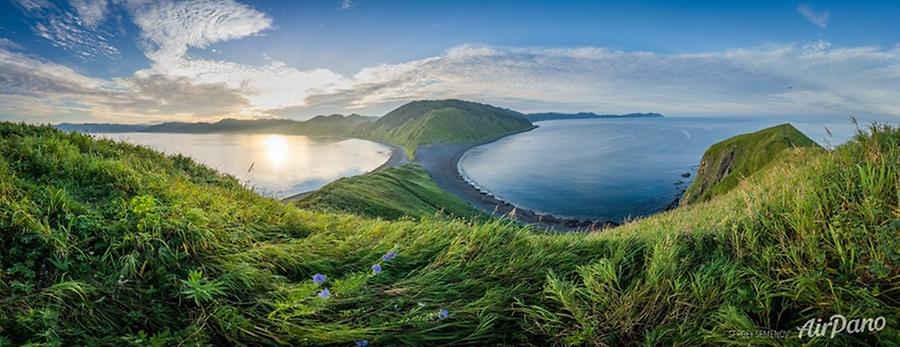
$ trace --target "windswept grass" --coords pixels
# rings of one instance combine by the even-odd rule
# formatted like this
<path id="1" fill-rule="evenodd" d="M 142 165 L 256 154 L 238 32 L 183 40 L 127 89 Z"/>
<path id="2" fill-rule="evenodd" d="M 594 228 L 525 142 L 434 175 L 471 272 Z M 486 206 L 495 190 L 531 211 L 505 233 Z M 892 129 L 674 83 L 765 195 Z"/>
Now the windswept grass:
<path id="1" fill-rule="evenodd" d="M 0 123 L 0 340 L 8 343 L 123 344 L 242 344 L 347 345 L 365 339 L 373 345 L 490 345 L 503 344 L 557 345 L 836 344 L 889 344 L 900 340 L 900 284 L 899 130 L 880 126 L 831 152 L 796 148 L 719 198 L 628 224 L 609 231 L 586 234 L 545 234 L 497 220 L 481 223 L 425 217 L 420 220 L 385 221 L 340 213 L 307 211 L 257 196 L 235 183 L 182 157 L 168 157 L 142 148 L 44 128 Z M 836 313 L 855 318 L 885 316 L 889 322 L 883 331 L 812 339 L 730 338 L 732 330 L 793 330 L 810 318 L 826 318 Z M 327 276 L 321 286 L 311 280 L 316 272 Z M 386 260 L 381 256 L 396 250 L 396 258 Z M 319 297 L 325 287 L 331 295 Z"/>

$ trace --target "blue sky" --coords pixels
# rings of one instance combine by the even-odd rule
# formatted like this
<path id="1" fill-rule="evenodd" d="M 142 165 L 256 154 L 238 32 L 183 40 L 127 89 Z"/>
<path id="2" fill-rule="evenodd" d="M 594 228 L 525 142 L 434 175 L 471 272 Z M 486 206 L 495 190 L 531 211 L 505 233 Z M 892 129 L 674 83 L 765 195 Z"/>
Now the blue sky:
<path id="1" fill-rule="evenodd" d="M 280 117 L 305 118 L 326 112 L 380 114 L 411 99 L 455 97 L 487 102 L 523 111 L 660 112 L 673 115 L 724 116 L 747 115 L 863 115 L 900 116 L 900 27 L 900 2 L 670 1 L 598 2 L 580 1 L 407 1 L 367 0 L 277 1 L 244 2 L 235 0 L 157 1 L 131 0 L 9 0 L 0 4 L 0 118 L 38 122 L 79 121 L 145 122 L 213 120 L 226 117 Z"/>

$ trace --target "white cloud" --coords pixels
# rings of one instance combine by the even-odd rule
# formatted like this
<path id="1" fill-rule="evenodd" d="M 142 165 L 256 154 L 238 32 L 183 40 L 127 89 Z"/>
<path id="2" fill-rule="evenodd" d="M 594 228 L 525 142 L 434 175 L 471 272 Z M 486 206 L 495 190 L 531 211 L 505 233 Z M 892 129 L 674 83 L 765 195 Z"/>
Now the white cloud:
<path id="1" fill-rule="evenodd" d="M 806 5 L 799 5 L 796 10 L 805 18 L 810 22 L 815 25 L 824 30 L 828 25 L 830 15 L 830 11 L 826 10 L 819 12 L 814 11 L 812 8 Z"/>
<path id="2" fill-rule="evenodd" d="M 287 66 L 282 62 L 268 58 L 266 65 L 254 66 L 219 60 L 200 59 L 187 56 L 188 47 L 205 48 L 214 43 L 258 34 L 272 26 L 271 18 L 246 5 L 231 1 L 203 1 L 189 2 L 152 2 L 130 6 L 135 22 L 142 30 L 142 37 L 145 41 L 145 53 L 152 62 L 151 68 L 140 73 L 181 77 L 197 83 L 210 84 L 222 84 L 230 88 L 244 90 L 249 101 L 247 113 L 259 113 L 266 109 L 284 108 L 304 104 L 304 99 L 311 93 L 325 93 L 346 85 L 343 77 L 325 69 L 302 71 Z"/>
<path id="3" fill-rule="evenodd" d="M 594 47 L 572 48 L 525 48 L 466 45 L 451 48 L 444 55 L 401 64 L 385 65 L 364 69 L 352 78 L 352 87 L 331 94 L 310 96 L 307 103 L 340 104 L 363 109 L 415 99 L 456 97 L 491 102 L 526 111 L 550 110 L 619 112 L 650 111 L 679 114 L 746 115 L 777 114 L 842 114 L 859 112 L 900 116 L 896 100 L 900 100 L 900 77 L 896 73 L 900 67 L 900 48 L 883 49 L 874 47 L 834 48 L 823 41 L 804 45 L 785 45 L 736 50 L 690 54 L 669 54 L 617 51 Z"/>
<path id="4" fill-rule="evenodd" d="M 88 27 L 96 27 L 96 25 L 104 19 L 107 10 L 108 4 L 107 0 L 71 0 L 70 4 L 76 11 L 82 23 Z"/>
<path id="5" fill-rule="evenodd" d="M 0 48 L 0 87 L 3 104 L 0 110 L 7 117 L 24 120 L 58 120 L 76 117 L 121 122 L 150 121 L 178 119 L 193 121 L 226 116 L 240 117 L 247 105 L 246 92 L 230 88 L 222 83 L 199 83 L 183 78 L 148 74 L 140 72 L 129 78 L 109 80 L 87 77 L 70 68 L 44 60 Z"/>
<path id="6" fill-rule="evenodd" d="M 352 8 L 353 6 L 352 0 L 341 0 L 341 6 L 338 8 L 341 10 L 348 10 Z"/>
<path id="7" fill-rule="evenodd" d="M 145 44 L 145 52 L 150 59 L 156 63 L 166 63 L 183 59 L 189 47 L 205 48 L 212 43 L 240 38 L 256 34 L 271 27 L 273 22 L 268 16 L 246 5 L 230 0 L 164 1 L 141 1 L 133 0 L 128 5 L 134 22 L 141 30 L 141 35 Z"/>

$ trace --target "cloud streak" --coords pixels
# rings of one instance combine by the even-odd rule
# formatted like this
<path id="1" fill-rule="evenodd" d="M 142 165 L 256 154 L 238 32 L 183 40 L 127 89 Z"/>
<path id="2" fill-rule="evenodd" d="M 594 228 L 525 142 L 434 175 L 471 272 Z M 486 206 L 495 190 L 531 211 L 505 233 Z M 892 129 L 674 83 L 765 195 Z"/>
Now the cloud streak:
<path id="1" fill-rule="evenodd" d="M 799 13 L 811 23 L 817 26 L 821 29 L 826 29 L 828 25 L 830 16 L 830 11 L 827 10 L 819 12 L 814 11 L 812 8 L 806 5 L 799 5 L 797 8 L 798 13 Z"/>

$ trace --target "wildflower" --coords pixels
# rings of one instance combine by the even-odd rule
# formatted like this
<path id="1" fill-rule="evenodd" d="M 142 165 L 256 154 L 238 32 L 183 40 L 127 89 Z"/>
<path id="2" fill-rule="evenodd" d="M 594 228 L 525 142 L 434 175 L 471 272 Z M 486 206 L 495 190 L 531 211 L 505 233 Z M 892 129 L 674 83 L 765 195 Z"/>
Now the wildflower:
<path id="1" fill-rule="evenodd" d="M 397 252 L 395 251 L 390 251 L 381 257 L 385 261 L 389 261 L 396 257 L 397 256 Z"/>
<path id="2" fill-rule="evenodd" d="M 366 340 L 361 340 L 356 342 L 356 347 L 367 347 L 369 346 L 369 342 Z"/>
<path id="3" fill-rule="evenodd" d="M 441 308 L 438 313 L 438 319 L 444 319 L 448 317 L 449 315 L 449 313 L 447 309 L 443 308 Z"/>
<path id="4" fill-rule="evenodd" d="M 326 276 L 320 273 L 317 273 L 311 277 L 314 283 L 320 285 L 325 282 L 326 278 Z"/>
<path id="5" fill-rule="evenodd" d="M 327 298 L 330 296 L 330 292 L 328 288 L 325 288 L 319 292 L 318 295 L 321 298 Z"/>
<path id="6" fill-rule="evenodd" d="M 374 264 L 372 267 L 374 274 L 378 274 L 382 272 L 382 268 L 380 264 Z"/>

